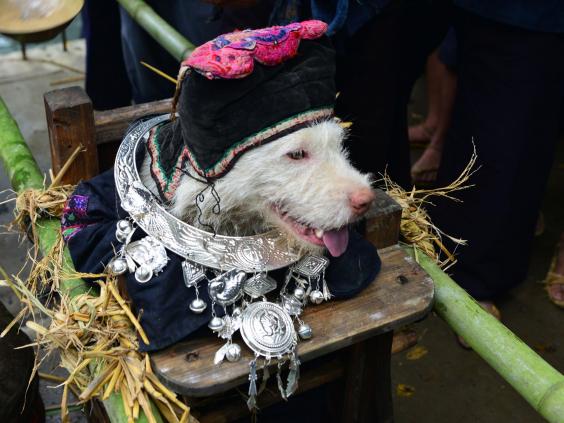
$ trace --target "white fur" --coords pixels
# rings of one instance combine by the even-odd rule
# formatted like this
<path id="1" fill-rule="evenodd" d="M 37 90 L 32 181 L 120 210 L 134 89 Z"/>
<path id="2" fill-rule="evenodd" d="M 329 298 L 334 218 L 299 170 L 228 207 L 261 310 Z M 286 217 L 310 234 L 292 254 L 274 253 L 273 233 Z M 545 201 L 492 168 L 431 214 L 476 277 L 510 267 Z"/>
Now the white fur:
<path id="1" fill-rule="evenodd" d="M 301 223 L 311 227 L 327 230 L 340 228 L 355 220 L 349 204 L 349 194 L 360 188 L 370 187 L 369 175 L 363 175 L 351 166 L 342 145 L 346 133 L 336 120 L 328 120 L 300 130 L 277 140 L 244 153 L 229 172 L 215 182 L 215 189 L 220 197 L 221 212 L 218 216 L 212 212 L 215 201 L 209 189 L 205 192 L 205 199 L 200 206 L 202 210 L 201 221 L 214 227 L 218 233 L 229 235 L 246 235 L 261 232 L 274 226 L 292 233 L 272 207 L 278 207 Z M 184 175 L 174 195 L 169 211 L 174 215 L 195 226 L 199 226 L 195 197 L 206 186 Z M 141 175 L 143 182 L 156 193 L 156 187 L 149 173 L 149 158 L 144 163 Z M 308 156 L 301 160 L 292 160 L 286 154 L 303 149 Z"/>

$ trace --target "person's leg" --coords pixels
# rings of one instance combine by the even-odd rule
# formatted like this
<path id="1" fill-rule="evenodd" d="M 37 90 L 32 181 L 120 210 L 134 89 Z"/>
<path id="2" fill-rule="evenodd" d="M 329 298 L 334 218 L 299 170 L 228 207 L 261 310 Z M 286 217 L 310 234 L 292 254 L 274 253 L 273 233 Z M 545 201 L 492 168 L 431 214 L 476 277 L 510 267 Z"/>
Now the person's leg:
<path id="1" fill-rule="evenodd" d="M 561 36 L 527 31 L 482 19 L 462 11 L 457 26 L 459 57 L 458 84 L 451 129 L 445 144 L 438 183 L 443 186 L 455 179 L 466 165 L 472 153 L 474 141 L 477 151 L 479 168 L 470 181 L 475 186 L 459 193 L 459 197 L 463 202 L 440 201 L 432 212 L 435 224 L 448 233 L 468 240 L 468 246 L 459 248 L 458 263 L 451 269 L 454 279 L 478 300 L 492 300 L 523 280 L 526 275 L 534 228 L 553 157 L 564 85 L 564 40 Z"/>
<path id="2" fill-rule="evenodd" d="M 120 39 L 120 16 L 118 3 L 113 0 L 86 0 L 82 12 L 84 34 L 86 41 L 86 70 L 85 89 L 92 101 L 95 110 L 105 110 L 130 105 L 132 97 L 128 78 L 125 67 Z"/>
<path id="3" fill-rule="evenodd" d="M 564 308 L 564 232 L 562 232 L 558 243 L 556 247 L 555 255 L 547 276 L 545 280 L 546 288 L 549 298 L 554 304 Z"/>
<path id="4" fill-rule="evenodd" d="M 413 84 L 423 69 L 427 56 L 438 44 L 447 31 L 446 10 L 442 2 L 399 0 L 393 2 L 378 16 L 346 42 L 346 56 L 338 58 L 337 83 L 340 93 L 336 106 L 337 116 L 353 122 L 348 143 L 353 164 L 361 170 L 377 175 L 386 171 L 394 181 L 407 188 L 410 184 L 409 144 L 407 138 L 407 106 Z"/>
<path id="5" fill-rule="evenodd" d="M 426 79 L 427 103 L 427 113 L 423 122 L 417 125 L 408 127 L 408 138 L 411 144 L 420 144 L 430 142 L 436 129 L 440 122 L 441 104 L 442 82 L 447 68 L 440 62 L 437 49 L 427 59 L 425 70 Z"/>
<path id="6" fill-rule="evenodd" d="M 441 100 L 439 106 L 439 118 L 429 144 L 425 149 L 421 156 L 414 164 L 411 169 L 411 176 L 414 184 L 421 183 L 429 183 L 435 181 L 441 160 L 443 147 L 447 132 L 450 126 L 452 111 L 456 92 L 457 76 L 455 72 L 441 62 L 442 69 L 442 78 L 440 82 L 440 87 L 439 96 Z"/>

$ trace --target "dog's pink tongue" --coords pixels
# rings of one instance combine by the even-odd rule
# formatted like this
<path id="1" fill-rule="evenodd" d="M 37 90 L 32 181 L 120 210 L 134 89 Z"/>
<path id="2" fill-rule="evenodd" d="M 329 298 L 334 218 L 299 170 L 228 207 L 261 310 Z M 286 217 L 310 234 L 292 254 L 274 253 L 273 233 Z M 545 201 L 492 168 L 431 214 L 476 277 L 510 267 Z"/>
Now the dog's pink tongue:
<path id="1" fill-rule="evenodd" d="M 323 241 L 326 247 L 330 253 L 333 257 L 338 257 L 344 253 L 348 245 L 349 237 L 348 227 L 343 228 L 338 230 L 333 230 L 325 232 L 323 236 Z"/>

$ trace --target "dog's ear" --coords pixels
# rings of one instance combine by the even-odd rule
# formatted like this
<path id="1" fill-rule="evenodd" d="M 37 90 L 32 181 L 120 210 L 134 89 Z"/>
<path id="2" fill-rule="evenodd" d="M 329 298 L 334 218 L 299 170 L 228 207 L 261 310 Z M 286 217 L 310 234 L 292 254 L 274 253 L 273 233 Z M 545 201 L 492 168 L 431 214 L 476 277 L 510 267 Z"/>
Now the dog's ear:
<path id="1" fill-rule="evenodd" d="M 170 120 L 174 121 L 176 117 L 176 107 L 179 99 L 182 83 L 187 75 L 189 70 L 189 66 L 181 66 L 179 72 L 174 96 L 173 97 L 171 113 Z"/>

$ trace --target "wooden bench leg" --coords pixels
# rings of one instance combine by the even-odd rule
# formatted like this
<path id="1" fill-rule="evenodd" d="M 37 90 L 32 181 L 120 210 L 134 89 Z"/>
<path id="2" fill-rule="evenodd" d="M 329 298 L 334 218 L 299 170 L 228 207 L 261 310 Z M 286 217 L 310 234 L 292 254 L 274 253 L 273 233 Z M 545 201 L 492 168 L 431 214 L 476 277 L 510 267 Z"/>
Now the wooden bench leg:
<path id="1" fill-rule="evenodd" d="M 393 413 L 390 366 L 391 362 L 391 348 L 393 336 L 392 331 L 376 336 L 366 341 L 351 346 L 344 354 L 347 365 L 345 378 L 343 403 L 341 413 L 341 421 L 349 423 L 393 423 Z"/>

